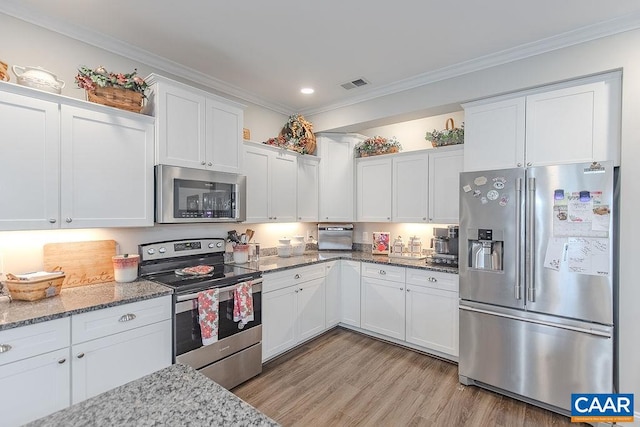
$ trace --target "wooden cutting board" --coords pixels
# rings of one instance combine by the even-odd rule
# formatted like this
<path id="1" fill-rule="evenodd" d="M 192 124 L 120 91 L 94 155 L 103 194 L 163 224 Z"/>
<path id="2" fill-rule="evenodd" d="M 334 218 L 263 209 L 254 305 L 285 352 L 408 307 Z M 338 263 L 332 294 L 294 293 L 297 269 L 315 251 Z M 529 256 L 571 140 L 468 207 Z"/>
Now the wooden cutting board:
<path id="1" fill-rule="evenodd" d="M 112 258 L 116 253 L 116 242 L 111 240 L 53 243 L 45 244 L 43 248 L 44 271 L 59 269 L 65 272 L 65 279 L 62 287 L 74 287 L 98 283 L 113 281 L 114 277 Z"/>

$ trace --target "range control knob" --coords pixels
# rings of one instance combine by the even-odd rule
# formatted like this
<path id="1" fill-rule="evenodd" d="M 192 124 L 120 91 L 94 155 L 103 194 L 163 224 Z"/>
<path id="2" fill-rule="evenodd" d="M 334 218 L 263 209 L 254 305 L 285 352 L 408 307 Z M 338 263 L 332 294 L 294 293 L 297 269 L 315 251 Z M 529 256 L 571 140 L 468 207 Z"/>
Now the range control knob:
<path id="1" fill-rule="evenodd" d="M 160 247 L 158 251 L 159 253 L 164 254 L 166 252 L 166 248 L 164 247 Z"/>
<path id="2" fill-rule="evenodd" d="M 151 248 L 150 247 L 147 251 L 148 254 L 151 255 L 155 254 L 155 249 Z"/>
<path id="3" fill-rule="evenodd" d="M 215 244 L 213 243 L 209 243 L 208 246 L 208 248 L 212 248 L 210 249 L 214 248 Z"/>
<path id="4" fill-rule="evenodd" d="M 219 248 L 221 248 L 223 245 L 223 243 L 221 242 L 219 242 L 215 245 Z"/>

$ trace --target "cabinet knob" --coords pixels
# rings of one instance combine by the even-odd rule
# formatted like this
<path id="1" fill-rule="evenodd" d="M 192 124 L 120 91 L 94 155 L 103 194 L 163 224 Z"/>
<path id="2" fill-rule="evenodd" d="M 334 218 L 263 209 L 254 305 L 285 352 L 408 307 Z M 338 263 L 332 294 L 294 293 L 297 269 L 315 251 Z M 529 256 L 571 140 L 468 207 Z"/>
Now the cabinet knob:
<path id="1" fill-rule="evenodd" d="M 118 321 L 121 322 L 127 322 L 135 319 L 136 317 L 136 315 L 132 313 L 128 313 L 120 317 Z"/>
<path id="2" fill-rule="evenodd" d="M 409 290 L 407 287 L 406 292 L 410 292 L 410 288 Z"/>
<path id="3" fill-rule="evenodd" d="M 79 353 L 77 356 L 78 359 L 80 359 L 84 357 L 86 355 L 83 353 Z"/>
<path id="4" fill-rule="evenodd" d="M 298 217 L 299 220 L 302 220 L 302 217 Z"/>
<path id="5" fill-rule="evenodd" d="M 297 273 L 294 277 L 294 279 L 300 279 L 301 276 L 298 274 Z"/>
<path id="6" fill-rule="evenodd" d="M 68 223 L 71 223 L 72 222 L 72 218 L 68 217 L 64 220 Z"/>
<path id="7" fill-rule="evenodd" d="M 429 277 L 428 280 L 430 282 L 437 282 L 437 279 L 434 277 Z"/>
<path id="8" fill-rule="evenodd" d="M 205 161 L 201 161 L 200 164 L 204 166 L 205 164 L 206 166 L 206 162 Z"/>
<path id="9" fill-rule="evenodd" d="M 277 217 L 274 216 L 273 219 L 276 220 L 277 220 Z"/>
<path id="10" fill-rule="evenodd" d="M 424 220 L 427 220 L 427 218 L 425 217 L 421 218 Z"/>
<path id="11" fill-rule="evenodd" d="M 401 287 L 400 290 L 403 291 L 405 289 Z"/>
<path id="12" fill-rule="evenodd" d="M 303 288 L 299 288 L 299 291 L 302 292 L 303 290 Z"/>
<path id="13" fill-rule="evenodd" d="M 328 220 L 329 218 L 327 215 L 326 219 Z"/>
<path id="14" fill-rule="evenodd" d="M 388 217 L 387 216 L 387 220 L 390 220 L 392 218 Z"/>
<path id="15" fill-rule="evenodd" d="M 531 162 L 527 162 L 527 166 L 532 166 L 532 163 Z"/>
<path id="16" fill-rule="evenodd" d="M 522 163 L 517 163 L 517 167 L 522 167 Z"/>
<path id="17" fill-rule="evenodd" d="M 59 359 L 57 362 L 60 364 L 64 364 L 66 362 L 66 358 L 61 358 L 63 359 Z"/>
<path id="18" fill-rule="evenodd" d="M 208 162 L 207 164 L 208 166 L 212 166 L 212 162 Z"/>
<path id="19" fill-rule="evenodd" d="M 54 218 L 50 218 L 48 221 L 52 224 L 56 223 L 58 221 Z"/>
<path id="20" fill-rule="evenodd" d="M 0 353 L 4 353 L 7 352 L 12 349 L 12 346 L 8 344 L 0 344 Z"/>
<path id="21" fill-rule="evenodd" d="M 386 271 L 382 270 L 379 270 L 379 274 L 382 275 L 386 275 Z"/>

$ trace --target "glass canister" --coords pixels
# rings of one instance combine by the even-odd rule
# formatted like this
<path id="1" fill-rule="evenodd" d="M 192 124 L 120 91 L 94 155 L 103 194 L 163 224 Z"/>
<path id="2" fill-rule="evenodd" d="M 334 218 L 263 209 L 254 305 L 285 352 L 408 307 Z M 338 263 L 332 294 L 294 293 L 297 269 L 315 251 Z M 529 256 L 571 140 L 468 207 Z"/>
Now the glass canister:
<path id="1" fill-rule="evenodd" d="M 394 240 L 392 248 L 393 253 L 398 254 L 402 254 L 404 250 L 404 244 L 401 236 L 397 236 Z"/>
<path id="2" fill-rule="evenodd" d="M 422 252 L 422 245 L 420 237 L 414 236 L 410 238 L 409 245 L 409 251 L 412 257 L 413 256 L 420 256 Z"/>

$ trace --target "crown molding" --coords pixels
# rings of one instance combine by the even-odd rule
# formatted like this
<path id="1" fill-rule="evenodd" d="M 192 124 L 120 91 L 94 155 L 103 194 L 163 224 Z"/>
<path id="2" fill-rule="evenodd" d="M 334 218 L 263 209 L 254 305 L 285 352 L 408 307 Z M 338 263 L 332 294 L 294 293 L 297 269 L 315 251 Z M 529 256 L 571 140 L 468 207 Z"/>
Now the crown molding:
<path id="1" fill-rule="evenodd" d="M 363 102 L 455 77 L 516 61 L 552 51 L 640 28 L 640 13 L 637 13 L 587 26 L 534 42 L 521 45 L 498 52 L 421 74 L 370 90 L 360 95 L 353 96 L 346 100 L 320 107 L 303 110 L 299 113 L 308 116 L 323 113 L 357 104 Z"/>
<path id="2" fill-rule="evenodd" d="M 440 81 L 552 51 L 601 38 L 640 28 L 640 12 L 598 23 L 534 42 L 529 43 L 421 74 L 369 90 L 359 95 L 354 95 L 345 100 L 315 108 L 304 109 L 298 112 L 307 116 L 331 111 Z M 3 0 L 0 4 L 0 12 L 108 51 L 146 64 L 156 69 L 175 75 L 284 115 L 294 114 L 295 110 L 292 106 L 272 102 L 234 85 L 111 37 L 82 27 L 66 24 L 21 5 L 19 0 Z"/>

